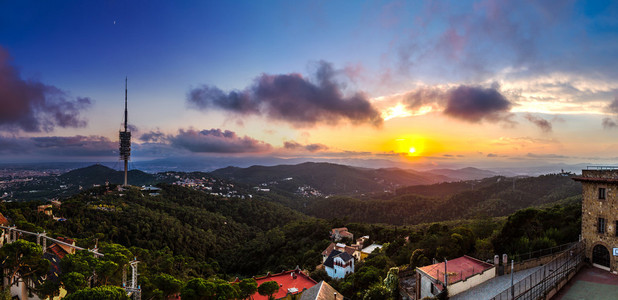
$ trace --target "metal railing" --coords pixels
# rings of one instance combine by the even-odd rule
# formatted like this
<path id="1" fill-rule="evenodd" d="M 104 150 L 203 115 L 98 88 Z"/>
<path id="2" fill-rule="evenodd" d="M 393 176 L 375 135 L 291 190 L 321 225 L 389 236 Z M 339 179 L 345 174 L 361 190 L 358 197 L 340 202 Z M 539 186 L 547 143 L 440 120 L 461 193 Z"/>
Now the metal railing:
<path id="1" fill-rule="evenodd" d="M 618 170 L 618 166 L 604 166 L 598 165 L 596 166 L 587 166 L 586 169 L 589 170 Z"/>
<path id="2" fill-rule="evenodd" d="M 560 282 L 572 273 L 577 271 L 577 269 L 584 260 L 584 244 L 580 242 L 572 245 L 572 247 L 553 260 L 543 266 L 538 270 L 513 285 L 492 298 L 492 300 L 535 300 L 543 297 Z"/>
<path id="3" fill-rule="evenodd" d="M 521 254 L 516 254 L 511 257 L 516 261 L 514 262 L 522 262 L 531 259 L 543 257 L 549 255 L 551 255 L 562 252 L 570 248 L 578 242 L 570 243 L 561 245 L 550 248 L 543 249 L 529 252 Z"/>

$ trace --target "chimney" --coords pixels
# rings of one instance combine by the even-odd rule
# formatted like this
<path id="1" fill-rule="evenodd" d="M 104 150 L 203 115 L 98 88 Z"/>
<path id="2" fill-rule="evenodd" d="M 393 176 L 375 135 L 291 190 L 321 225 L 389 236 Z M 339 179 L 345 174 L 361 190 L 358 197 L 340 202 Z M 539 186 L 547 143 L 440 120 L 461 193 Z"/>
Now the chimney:
<path id="1" fill-rule="evenodd" d="M 337 298 L 337 294 L 338 293 L 334 292 L 334 300 L 338 299 Z"/>

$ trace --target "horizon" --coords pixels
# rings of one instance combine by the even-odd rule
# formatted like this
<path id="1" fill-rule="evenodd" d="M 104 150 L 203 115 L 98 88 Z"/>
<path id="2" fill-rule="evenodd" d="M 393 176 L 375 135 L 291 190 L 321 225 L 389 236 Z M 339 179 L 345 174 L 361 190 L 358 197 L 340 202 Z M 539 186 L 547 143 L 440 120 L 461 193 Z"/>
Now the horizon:
<path id="1" fill-rule="evenodd" d="M 615 165 L 618 143 L 613 141 L 618 131 L 618 22 L 618 4 L 612 1 L 539 3 L 535 2 L 482 1 L 409 3 L 396 1 L 363 3 L 349 2 L 326 3 L 274 1 L 269 5 L 253 2 L 214 2 L 84 3 L 72 0 L 62 4 L 22 1 L 5 4 L 0 16 L 0 143 L 1 163 L 118 161 L 118 134 L 124 111 L 124 77 L 128 77 L 129 122 L 133 136 L 132 164 L 156 160 L 193 159 L 198 162 L 236 162 L 240 167 L 252 163 L 318 161 L 369 167 L 398 167 L 402 169 L 527 168 L 546 166 Z"/>

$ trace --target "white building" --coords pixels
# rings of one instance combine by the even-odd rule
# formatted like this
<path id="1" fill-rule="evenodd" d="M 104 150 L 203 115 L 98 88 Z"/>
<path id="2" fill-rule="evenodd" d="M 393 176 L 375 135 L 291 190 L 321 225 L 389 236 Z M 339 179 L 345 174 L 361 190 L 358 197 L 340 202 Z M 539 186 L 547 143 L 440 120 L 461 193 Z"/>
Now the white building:
<path id="1" fill-rule="evenodd" d="M 348 274 L 354 273 L 354 258 L 350 254 L 336 250 L 333 250 L 323 264 L 328 276 L 335 279 L 342 279 Z"/>

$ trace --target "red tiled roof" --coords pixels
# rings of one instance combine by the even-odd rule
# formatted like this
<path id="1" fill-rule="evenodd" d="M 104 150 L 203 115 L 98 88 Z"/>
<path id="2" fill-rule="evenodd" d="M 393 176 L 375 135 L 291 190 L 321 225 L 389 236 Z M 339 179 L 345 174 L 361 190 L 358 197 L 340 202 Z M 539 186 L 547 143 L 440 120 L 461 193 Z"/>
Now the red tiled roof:
<path id="1" fill-rule="evenodd" d="M 54 254 L 60 258 L 61 259 L 63 259 L 68 253 L 61 247 L 57 244 L 53 244 L 47 248 L 47 252 L 48 251 Z"/>
<path id="2" fill-rule="evenodd" d="M 275 274 L 269 274 L 263 277 L 254 278 L 259 286 L 263 283 L 269 281 L 276 281 L 280 286 L 279 291 L 274 295 L 275 299 L 279 299 L 285 297 L 288 293 L 288 289 L 295 288 L 298 290 L 294 294 L 301 292 L 305 289 L 308 289 L 317 284 L 317 282 L 312 279 L 299 270 L 291 270 L 289 271 L 285 271 L 281 273 Z M 266 300 L 269 298 L 267 296 L 263 296 L 256 292 L 256 293 L 252 295 L 252 299 L 257 300 Z M 296 273 L 296 278 L 292 277 L 292 273 Z"/>
<path id="3" fill-rule="evenodd" d="M 468 256 L 463 256 L 449 261 L 447 261 L 447 271 L 449 274 L 448 278 L 449 284 L 461 280 L 465 279 L 473 275 L 479 274 L 495 266 Z M 438 280 L 444 283 L 444 262 L 418 268 L 419 270 L 433 278 Z"/>
<path id="4" fill-rule="evenodd" d="M 10 224 L 8 220 L 5 216 L 0 213 L 0 224 L 6 226 L 8 226 Z"/>
<path id="5" fill-rule="evenodd" d="M 322 255 L 326 255 L 326 256 L 330 255 L 330 254 L 335 248 L 335 243 L 330 243 L 330 244 L 322 253 Z"/>

